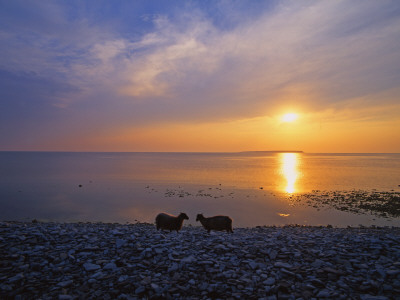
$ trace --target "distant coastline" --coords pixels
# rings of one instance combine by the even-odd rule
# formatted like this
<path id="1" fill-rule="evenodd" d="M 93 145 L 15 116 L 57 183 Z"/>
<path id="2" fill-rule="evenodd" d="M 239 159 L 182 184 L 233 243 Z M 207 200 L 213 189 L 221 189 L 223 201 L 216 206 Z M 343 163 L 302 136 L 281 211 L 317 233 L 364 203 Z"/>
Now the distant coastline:
<path id="1" fill-rule="evenodd" d="M 237 153 L 250 154 L 261 154 L 266 153 L 264 154 L 275 153 L 304 153 L 304 151 L 294 150 L 279 150 L 275 151 L 242 151 Z"/>
<path id="2" fill-rule="evenodd" d="M 283 153 L 305 153 L 304 151 L 296 150 L 266 150 L 244 151 L 67 151 L 37 150 L 0 150 L 0 153 L 144 153 L 167 154 L 260 154 Z"/>

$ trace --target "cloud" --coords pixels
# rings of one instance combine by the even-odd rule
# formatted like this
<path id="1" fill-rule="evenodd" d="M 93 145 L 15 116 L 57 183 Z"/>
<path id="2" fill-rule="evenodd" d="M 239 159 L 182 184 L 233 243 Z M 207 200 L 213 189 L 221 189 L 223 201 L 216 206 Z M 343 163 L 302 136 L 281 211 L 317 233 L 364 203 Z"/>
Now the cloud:
<path id="1" fill-rule="evenodd" d="M 285 104 L 292 105 L 300 100 L 311 109 L 320 109 L 324 107 L 386 90 L 398 84 L 398 70 L 393 62 L 400 61 L 398 47 L 400 21 L 387 9 L 381 10 L 380 19 L 371 24 L 365 24 L 365 19 L 373 16 L 380 6 L 368 4 L 363 11 L 345 2 L 330 3 L 314 2 L 313 5 L 283 5 L 275 10 L 273 14 L 267 13 L 229 31 L 221 30 L 213 25 L 211 21 L 200 13 L 183 25 L 175 26 L 174 21 L 163 18 L 156 20 L 156 29 L 128 47 L 132 54 L 124 60 L 125 66 L 122 80 L 125 84 L 118 88 L 121 93 L 131 97 L 133 101 L 148 98 L 158 101 L 174 101 L 188 117 L 209 118 L 214 112 L 215 117 L 245 117 L 266 114 L 269 109 Z M 143 48 L 146 50 L 134 52 Z"/>
<path id="2" fill-rule="evenodd" d="M 47 124 L 54 121 L 53 133 L 68 129 L 92 132 L 106 128 L 113 129 L 169 123 L 214 123 L 271 116 L 286 108 L 293 107 L 306 112 L 343 111 L 343 116 L 351 116 L 346 112 L 350 108 L 356 113 L 356 107 L 364 107 L 363 113 L 377 106 L 384 108 L 376 118 L 387 116 L 384 110 L 396 110 L 398 99 L 400 48 L 400 5 L 395 2 L 300 1 L 285 1 L 254 4 L 247 7 L 237 2 L 214 1 L 211 8 L 195 2 L 181 6 L 177 5 L 164 11 L 149 6 L 147 13 L 138 3 L 110 8 L 111 14 L 97 12 L 78 3 L 30 2 L 8 2 L 0 16 L 0 68 L 8 83 L 1 97 L 24 99 L 35 99 L 36 109 L 32 108 L 32 116 L 37 116 L 36 123 Z M 58 121 L 46 116 L 54 113 L 54 106 L 64 111 Z M 15 109 L 15 116 L 21 115 L 16 105 L 9 105 L 8 111 Z M 44 128 L 38 125 L 37 133 Z"/>

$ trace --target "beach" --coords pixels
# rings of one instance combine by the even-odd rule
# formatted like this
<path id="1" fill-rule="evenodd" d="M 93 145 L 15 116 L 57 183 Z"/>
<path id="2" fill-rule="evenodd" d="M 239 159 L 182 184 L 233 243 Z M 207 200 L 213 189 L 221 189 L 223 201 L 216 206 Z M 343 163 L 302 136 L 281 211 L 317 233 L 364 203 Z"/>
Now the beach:
<path id="1" fill-rule="evenodd" d="M 0 251 L 2 259 L 0 263 L 0 298 L 5 299 L 234 299 L 314 299 L 318 298 L 345 299 L 394 299 L 400 297 L 400 228 L 388 227 L 369 227 L 345 228 L 306 226 L 261 226 L 249 228 L 234 228 L 234 233 L 216 232 L 207 233 L 202 227 L 185 225 L 179 233 L 157 231 L 154 224 L 144 223 L 127 224 L 109 223 L 43 223 L 35 221 L 31 222 L 0 222 Z"/>

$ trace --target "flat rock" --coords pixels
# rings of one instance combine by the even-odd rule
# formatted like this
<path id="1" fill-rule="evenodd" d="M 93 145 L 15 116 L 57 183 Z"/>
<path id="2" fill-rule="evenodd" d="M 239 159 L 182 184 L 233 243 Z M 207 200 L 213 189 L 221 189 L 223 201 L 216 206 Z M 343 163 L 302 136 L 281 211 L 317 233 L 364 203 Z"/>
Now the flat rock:
<path id="1" fill-rule="evenodd" d="M 99 265 L 91 263 L 87 263 L 83 264 L 83 266 L 84 267 L 86 271 L 93 271 L 97 270 L 101 268 Z"/>

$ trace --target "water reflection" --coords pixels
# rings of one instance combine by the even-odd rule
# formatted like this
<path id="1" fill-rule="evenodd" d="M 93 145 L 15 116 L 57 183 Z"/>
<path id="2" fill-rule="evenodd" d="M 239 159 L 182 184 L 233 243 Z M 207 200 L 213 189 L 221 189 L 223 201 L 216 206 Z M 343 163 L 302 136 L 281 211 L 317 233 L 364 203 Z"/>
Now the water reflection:
<path id="1" fill-rule="evenodd" d="M 281 153 L 280 156 L 281 173 L 286 181 L 286 184 L 284 188 L 284 191 L 288 193 L 293 193 L 297 191 L 296 186 L 296 182 L 299 175 L 298 167 L 299 163 L 299 154 L 297 153 Z"/>

